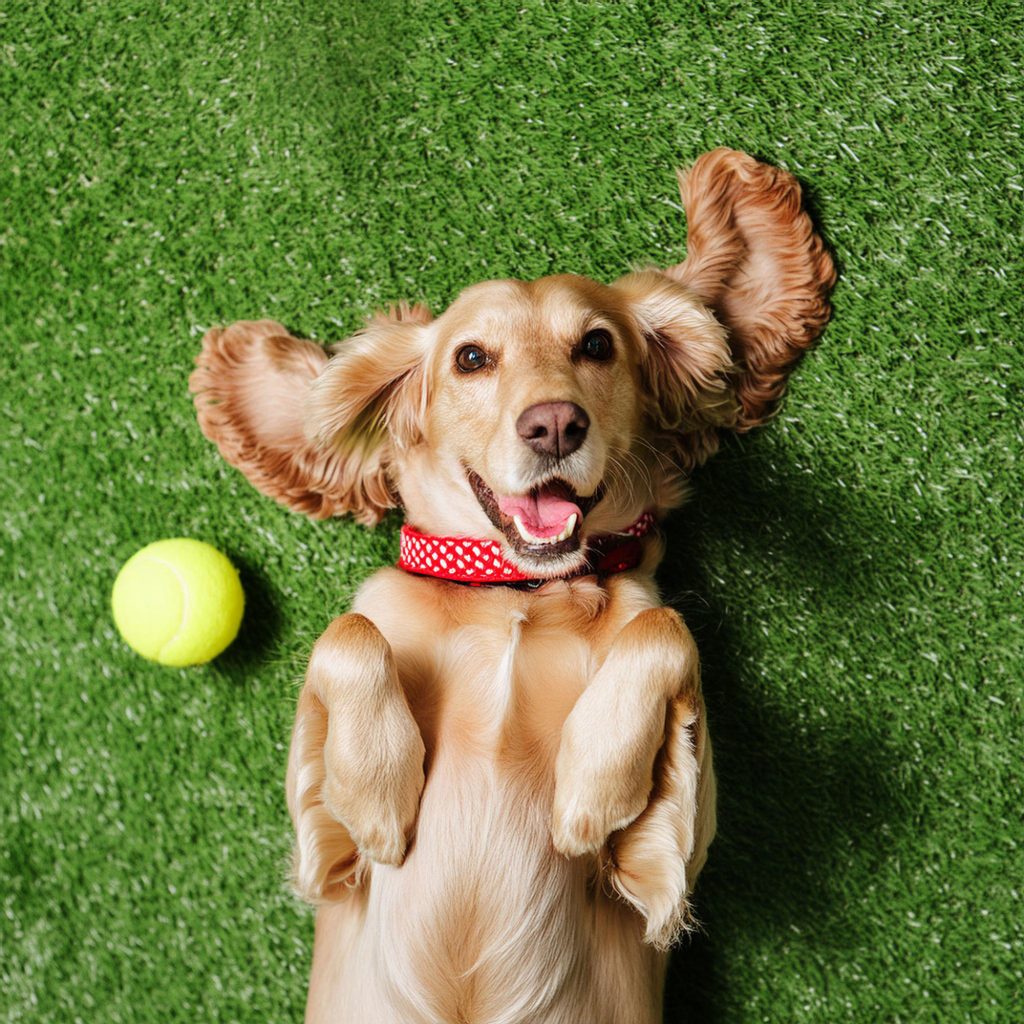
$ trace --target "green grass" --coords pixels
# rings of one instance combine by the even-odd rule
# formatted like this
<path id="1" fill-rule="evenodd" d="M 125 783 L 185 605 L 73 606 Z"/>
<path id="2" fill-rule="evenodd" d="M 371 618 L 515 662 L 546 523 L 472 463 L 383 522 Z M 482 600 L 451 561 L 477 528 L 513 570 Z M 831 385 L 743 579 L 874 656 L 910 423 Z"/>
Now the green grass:
<path id="1" fill-rule="evenodd" d="M 319 339 L 343 337 L 374 305 L 406 296 L 440 307 L 478 278 L 576 271 L 608 280 L 636 263 L 677 261 L 685 236 L 671 169 L 719 143 L 741 147 L 798 173 L 842 268 L 832 325 L 798 371 L 782 414 L 766 431 L 733 443 L 698 477 L 694 502 L 674 519 L 663 584 L 699 634 L 721 783 L 720 833 L 698 896 L 706 932 L 676 956 L 668 993 L 669 1022 L 992 1022 L 1018 1019 L 1024 987 L 1022 736 L 1021 268 L 1021 9 L 1014 3 L 677 3 L 176 4 L 134 0 L 8 4 L 0 14 L 0 273 L 2 524 L 0 536 L 0 1018 L 14 1022 L 299 1021 L 313 924 L 283 883 L 290 837 L 281 784 L 297 681 L 314 638 L 368 574 L 394 557 L 396 520 L 372 535 L 348 523 L 313 524 L 278 509 L 222 463 L 196 427 L 185 380 L 206 326 L 266 315 Z M 209 668 L 178 672 L 145 664 L 118 641 L 107 606 L 117 568 L 141 544 L 175 534 L 211 540 L 241 565 L 251 602 L 241 641 Z"/>

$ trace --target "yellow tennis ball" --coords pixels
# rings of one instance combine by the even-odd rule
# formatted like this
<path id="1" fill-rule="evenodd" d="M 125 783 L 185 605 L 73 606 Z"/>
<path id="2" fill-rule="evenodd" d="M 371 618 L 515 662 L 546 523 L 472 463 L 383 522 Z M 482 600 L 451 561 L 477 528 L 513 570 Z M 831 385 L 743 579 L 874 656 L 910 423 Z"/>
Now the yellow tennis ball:
<path id="1" fill-rule="evenodd" d="M 141 549 L 126 562 L 115 580 L 111 601 L 114 621 L 123 639 L 137 652 L 147 658 L 165 665 L 178 667 L 204 663 L 221 653 L 237 635 L 243 614 L 244 595 L 236 569 L 224 555 L 209 544 L 191 539 L 178 538 L 158 541 Z"/>

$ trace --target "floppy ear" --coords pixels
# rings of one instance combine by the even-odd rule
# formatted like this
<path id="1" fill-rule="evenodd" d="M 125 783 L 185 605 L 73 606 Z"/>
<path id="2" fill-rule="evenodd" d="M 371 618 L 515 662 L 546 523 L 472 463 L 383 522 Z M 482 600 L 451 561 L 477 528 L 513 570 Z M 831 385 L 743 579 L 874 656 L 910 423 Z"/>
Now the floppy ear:
<path id="1" fill-rule="evenodd" d="M 425 358 L 429 312 L 423 307 L 403 307 L 389 315 L 379 315 L 348 340 L 331 347 L 334 354 L 311 388 L 305 416 L 305 431 L 317 450 L 329 453 L 337 463 L 342 486 L 357 501 L 356 518 L 373 525 L 387 509 L 400 503 L 389 477 L 392 452 L 420 441 L 427 399 Z"/>
<path id="2" fill-rule="evenodd" d="M 782 394 L 790 369 L 823 329 L 831 314 L 828 296 L 836 278 L 833 262 L 804 207 L 800 185 L 794 176 L 737 151 L 721 147 L 700 157 L 688 172 L 680 172 L 679 181 L 688 223 L 687 259 L 665 272 L 692 292 L 711 309 L 726 328 L 737 371 L 735 385 L 741 411 L 734 428 L 741 431 L 757 426 L 769 416 Z"/>
<path id="3" fill-rule="evenodd" d="M 380 314 L 350 340 L 332 347 L 333 357 L 318 345 L 293 337 L 283 326 L 272 321 L 244 321 L 207 332 L 189 382 L 201 428 L 229 463 L 241 471 L 259 490 L 292 509 L 318 519 L 349 513 L 362 522 L 372 526 L 397 499 L 387 478 L 387 448 L 391 441 L 385 432 L 367 432 L 360 427 L 377 422 L 382 410 L 398 405 L 394 393 L 410 371 L 406 361 L 395 353 L 403 347 L 385 345 L 385 334 L 419 332 L 431 316 L 425 308 L 400 306 L 388 315 Z M 362 442 L 345 444 L 346 415 Z M 343 395 L 342 409 L 332 404 L 331 394 Z M 345 381 L 347 368 L 352 371 L 352 382 Z"/>
<path id="4" fill-rule="evenodd" d="M 640 367 L 644 380 L 642 391 L 647 403 L 647 419 L 675 449 L 683 469 L 689 470 L 700 464 L 718 448 L 718 429 L 736 425 L 738 409 L 731 378 L 732 360 L 725 329 L 691 292 L 661 272 L 648 270 L 630 274 L 612 285 L 625 298 L 641 340 Z"/>

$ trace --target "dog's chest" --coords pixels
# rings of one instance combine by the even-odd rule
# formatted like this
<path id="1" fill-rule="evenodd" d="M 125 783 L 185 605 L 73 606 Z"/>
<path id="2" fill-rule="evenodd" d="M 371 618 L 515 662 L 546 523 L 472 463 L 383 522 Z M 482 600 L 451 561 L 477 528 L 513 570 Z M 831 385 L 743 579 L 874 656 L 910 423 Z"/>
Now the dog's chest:
<path id="1" fill-rule="evenodd" d="M 429 678 L 418 689 L 430 698 L 424 703 L 434 709 L 434 732 L 437 744 L 451 754 L 518 761 L 528 758 L 536 764 L 554 756 L 562 724 L 589 678 L 596 656 L 586 634 L 563 623 L 554 624 L 514 601 L 503 607 L 495 607 L 491 615 L 474 617 L 469 621 L 452 621 L 445 633 L 432 639 Z"/>
<path id="2" fill-rule="evenodd" d="M 471 588 L 412 577 L 394 570 L 383 570 L 364 585 L 353 607 L 373 621 L 393 648 L 401 681 L 429 750 L 439 744 L 467 754 L 530 748 L 535 754 L 555 743 L 564 719 L 606 651 L 605 634 L 617 632 L 602 626 L 617 615 L 605 591 L 595 587 L 552 586 L 535 593 L 507 588 Z"/>
<path id="3" fill-rule="evenodd" d="M 404 688 L 430 754 L 436 746 L 451 754 L 529 762 L 539 768 L 555 756 L 563 722 L 622 627 L 639 609 L 657 602 L 652 586 L 647 581 L 616 577 L 607 586 L 585 581 L 551 584 L 535 592 L 502 587 L 476 588 L 440 583 L 385 569 L 363 586 L 354 608 L 372 620 L 391 644 Z"/>

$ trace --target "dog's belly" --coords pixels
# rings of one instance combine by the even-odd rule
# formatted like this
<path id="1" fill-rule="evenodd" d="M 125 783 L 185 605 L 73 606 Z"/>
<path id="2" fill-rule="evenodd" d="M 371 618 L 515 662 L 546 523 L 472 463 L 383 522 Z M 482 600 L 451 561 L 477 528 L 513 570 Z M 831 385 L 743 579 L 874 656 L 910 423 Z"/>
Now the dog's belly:
<path id="1" fill-rule="evenodd" d="M 317 992 L 317 1006 L 309 1005 L 309 1022 L 384 1024 L 640 1024 L 660 1020 L 660 1010 L 651 995 L 660 992 L 665 958 L 641 942 L 639 920 L 624 904 L 611 900 L 593 886 L 595 864 L 585 859 L 567 860 L 552 850 L 549 828 L 550 795 L 535 793 L 514 777 L 503 777 L 485 760 L 441 758 L 434 764 L 424 791 L 415 843 L 401 868 L 374 865 L 366 891 L 319 911 L 312 989 Z"/>
<path id="2" fill-rule="evenodd" d="M 413 844 L 401 868 L 374 865 L 367 888 L 343 903 L 320 909 L 309 1021 L 419 1024 L 640 1024 L 661 1019 L 653 993 L 660 993 L 665 958 L 641 943 L 639 918 L 623 904 L 608 898 L 594 883 L 597 865 L 593 858 L 565 859 L 553 849 L 550 833 L 554 762 L 561 725 L 590 673 L 593 653 L 579 637 L 536 629 L 513 619 L 502 632 L 471 630 L 445 649 L 458 653 L 438 663 L 432 684 L 420 678 L 415 686 L 423 708 L 432 708 L 428 747 L 429 768 Z"/>

